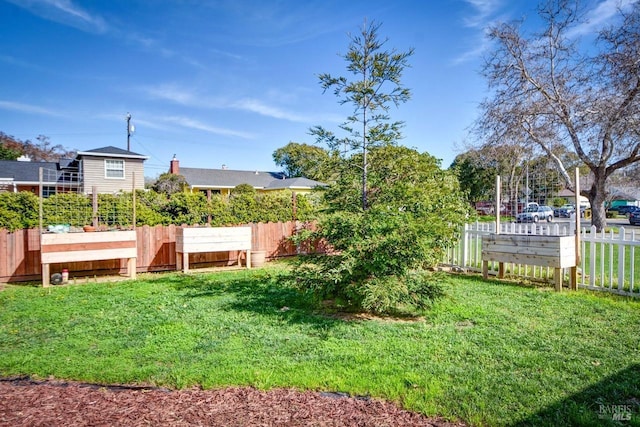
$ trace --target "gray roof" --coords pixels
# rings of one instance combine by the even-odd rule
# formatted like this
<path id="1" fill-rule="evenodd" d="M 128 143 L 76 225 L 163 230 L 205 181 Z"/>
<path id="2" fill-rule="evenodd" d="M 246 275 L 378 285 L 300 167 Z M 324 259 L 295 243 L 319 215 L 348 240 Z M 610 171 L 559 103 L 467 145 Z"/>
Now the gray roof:
<path id="1" fill-rule="evenodd" d="M 270 189 L 280 189 L 284 188 L 293 189 L 303 189 L 319 187 L 326 186 L 326 184 L 321 182 L 310 179 L 303 177 L 298 177 L 294 178 L 290 178 L 277 180 L 272 181 L 268 187 Z"/>
<path id="2" fill-rule="evenodd" d="M 257 189 L 288 189 L 302 188 L 307 189 L 324 185 L 323 183 L 305 178 L 287 178 L 283 173 L 277 172 L 255 171 L 246 171 L 222 169 L 211 169 L 180 167 L 179 173 L 184 176 L 189 185 L 193 187 L 206 188 L 233 188 L 241 184 L 248 184 Z"/>
<path id="3" fill-rule="evenodd" d="M 45 172 L 43 178 L 46 182 L 48 176 L 56 176 L 53 174 L 47 173 L 48 170 L 54 172 L 58 170 L 58 163 L 50 162 L 33 162 L 9 160 L 0 160 L 0 179 L 7 179 L 12 180 L 17 183 L 39 183 L 39 169 L 43 168 Z"/>
<path id="4" fill-rule="evenodd" d="M 109 146 L 85 151 L 78 151 L 77 156 L 98 156 L 105 157 L 103 156 L 114 157 L 121 157 L 134 158 L 147 159 L 150 157 L 113 146 Z"/>

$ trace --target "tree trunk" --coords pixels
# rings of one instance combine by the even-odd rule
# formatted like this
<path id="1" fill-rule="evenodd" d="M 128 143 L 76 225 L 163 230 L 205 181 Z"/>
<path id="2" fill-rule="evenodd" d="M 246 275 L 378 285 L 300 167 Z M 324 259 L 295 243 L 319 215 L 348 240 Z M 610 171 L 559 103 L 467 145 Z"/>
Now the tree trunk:
<path id="1" fill-rule="evenodd" d="M 591 188 L 586 195 L 590 202 L 592 214 L 591 224 L 597 227 L 596 228 L 598 232 L 602 231 L 606 226 L 606 213 L 605 204 L 607 196 L 605 189 L 605 185 L 607 176 L 605 172 L 598 169 L 592 170 L 594 178 Z"/>

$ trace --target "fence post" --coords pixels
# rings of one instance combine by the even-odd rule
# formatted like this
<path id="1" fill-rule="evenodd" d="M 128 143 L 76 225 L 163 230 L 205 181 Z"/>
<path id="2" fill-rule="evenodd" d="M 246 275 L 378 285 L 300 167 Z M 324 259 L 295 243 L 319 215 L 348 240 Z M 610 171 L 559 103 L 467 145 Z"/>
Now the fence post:
<path id="1" fill-rule="evenodd" d="M 461 251 L 462 249 L 461 260 L 461 267 L 465 269 L 466 269 L 468 262 L 468 253 L 469 249 L 468 238 L 469 240 L 468 229 L 469 225 L 465 223 L 463 227 L 462 240 Z"/>
<path id="2" fill-rule="evenodd" d="M 575 192 L 576 198 L 575 205 L 576 207 L 574 217 L 575 215 L 575 258 L 575 266 L 570 268 L 570 290 L 577 290 L 577 267 L 580 263 L 581 258 L 580 227 L 580 191 L 579 170 L 576 166 L 574 173 L 575 181 Z"/>
<path id="3" fill-rule="evenodd" d="M 594 287 L 596 284 L 596 277 L 595 273 L 596 263 L 592 261 L 589 264 L 589 286 Z M 596 260 L 596 243 L 595 238 L 590 244 L 590 260 Z M 597 236 L 596 227 L 592 225 L 590 229 L 590 236 Z M 603 234 L 604 236 L 604 229 Z"/>
<path id="4" fill-rule="evenodd" d="M 624 227 L 621 227 L 619 231 L 618 235 L 620 242 L 618 248 L 618 290 L 623 292 L 624 286 L 625 252 L 625 247 L 624 243 L 625 237 L 625 232 Z"/>
<path id="5" fill-rule="evenodd" d="M 98 224 L 98 198 L 97 187 L 93 185 L 92 190 L 92 224 L 97 230 Z"/>
<path id="6" fill-rule="evenodd" d="M 496 175 L 496 205 L 495 209 L 496 215 L 496 234 L 500 234 L 500 224 L 501 202 L 501 180 L 500 175 Z"/>

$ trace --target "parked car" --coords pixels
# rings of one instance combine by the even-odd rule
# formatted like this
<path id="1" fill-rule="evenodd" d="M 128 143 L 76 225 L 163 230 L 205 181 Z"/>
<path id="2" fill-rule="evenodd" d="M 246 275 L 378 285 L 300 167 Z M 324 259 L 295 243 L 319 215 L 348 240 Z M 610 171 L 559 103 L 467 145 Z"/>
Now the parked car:
<path id="1" fill-rule="evenodd" d="M 634 211 L 629 214 L 629 224 L 632 225 L 636 225 L 640 224 L 640 209 Z"/>
<path id="2" fill-rule="evenodd" d="M 529 206 L 525 211 L 521 213 L 516 216 L 516 221 L 520 223 L 521 222 L 532 222 L 536 223 L 541 220 L 545 220 L 549 222 L 553 220 L 554 212 L 552 208 L 548 206 L 542 205 L 537 206 Z"/>
<path id="3" fill-rule="evenodd" d="M 554 214 L 555 217 L 559 217 L 568 218 L 573 214 L 575 213 L 575 206 L 570 204 L 567 204 L 560 207 L 558 207 L 553 210 Z"/>
<path id="4" fill-rule="evenodd" d="M 633 205 L 623 205 L 617 207 L 617 213 L 620 215 L 628 215 L 633 212 L 640 210 L 640 207 Z"/>

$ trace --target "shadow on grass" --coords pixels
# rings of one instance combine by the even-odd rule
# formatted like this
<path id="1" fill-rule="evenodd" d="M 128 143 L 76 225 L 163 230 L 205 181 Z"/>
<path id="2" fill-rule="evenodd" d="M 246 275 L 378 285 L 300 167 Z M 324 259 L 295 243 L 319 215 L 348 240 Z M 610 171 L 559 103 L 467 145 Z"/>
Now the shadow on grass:
<path id="1" fill-rule="evenodd" d="M 580 392 L 544 408 L 533 415 L 512 425 L 513 427 L 536 426 L 621 426 L 640 426 L 640 363 L 630 366 L 614 375 L 610 376 Z"/>
<path id="2" fill-rule="evenodd" d="M 292 277 L 288 274 L 264 270 L 250 273 L 239 271 L 232 274 L 209 274 L 175 275 L 162 281 L 183 294 L 186 298 L 216 298 L 221 310 L 249 312 L 264 316 L 269 316 L 293 323 L 310 323 L 324 328 L 343 321 L 325 316 L 313 298 L 290 287 L 286 284 Z"/>

